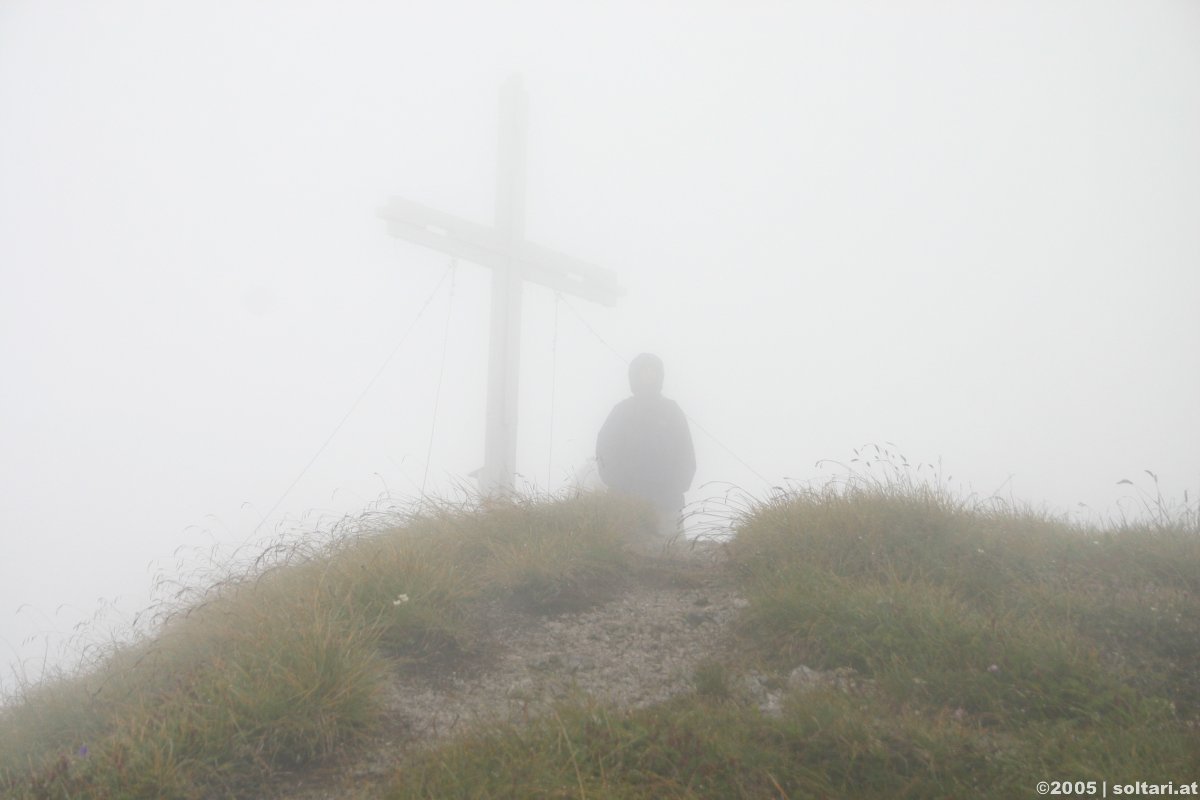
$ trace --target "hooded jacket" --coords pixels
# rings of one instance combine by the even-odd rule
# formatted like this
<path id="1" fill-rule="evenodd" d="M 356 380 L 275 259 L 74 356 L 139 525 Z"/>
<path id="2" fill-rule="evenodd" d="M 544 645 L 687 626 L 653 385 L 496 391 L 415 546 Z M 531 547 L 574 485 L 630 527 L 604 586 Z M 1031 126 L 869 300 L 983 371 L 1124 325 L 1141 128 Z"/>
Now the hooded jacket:
<path id="1" fill-rule="evenodd" d="M 683 493 L 690 488 L 696 469 L 693 443 L 686 417 L 677 403 L 661 395 L 662 373 L 661 361 L 654 357 L 639 356 L 630 366 L 632 396 L 618 403 L 611 411 L 598 434 L 596 452 L 598 470 L 601 478 L 610 489 L 647 499 L 661 512 L 676 513 L 683 505 Z M 657 367 L 657 375 L 645 374 L 639 379 L 639 370 L 652 370 Z"/>

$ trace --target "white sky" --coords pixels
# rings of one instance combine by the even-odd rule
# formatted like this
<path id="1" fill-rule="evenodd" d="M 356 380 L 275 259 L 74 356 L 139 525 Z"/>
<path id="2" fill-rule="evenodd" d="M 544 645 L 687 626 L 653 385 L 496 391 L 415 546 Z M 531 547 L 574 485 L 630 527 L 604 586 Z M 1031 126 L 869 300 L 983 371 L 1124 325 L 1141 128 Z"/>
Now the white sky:
<path id="1" fill-rule="evenodd" d="M 553 294 L 536 286 L 526 290 L 519 469 L 539 486 L 556 486 L 588 457 L 606 410 L 625 394 L 624 364 L 574 316 L 626 357 L 650 349 L 667 361 L 667 393 L 721 443 L 695 429 L 701 483 L 728 480 L 756 493 L 767 486 L 724 447 L 770 481 L 819 477 L 818 458 L 846 460 L 862 443 L 893 441 L 912 463 L 941 460 L 956 485 L 1067 511 L 1081 502 L 1104 514 L 1123 493 L 1115 481 L 1155 469 L 1169 495 L 1200 489 L 1200 6 L 1193 2 L 624 3 L 70 2 L 7 0 L 0 9 L 0 664 L 24 660 L 29 670 L 104 599 L 125 615 L 143 605 L 152 574 L 199 548 L 242 543 L 322 444 L 408 328 L 447 267 L 448 258 L 389 237 L 375 210 L 394 194 L 489 224 L 494 210 L 497 90 L 511 73 L 523 74 L 530 101 L 527 233 L 531 240 L 616 270 L 627 293 L 615 310 L 573 300 L 559 309 L 556 350 Z M 445 322 L 451 323 L 428 482 L 438 492 L 482 464 L 488 270 L 461 263 L 451 306 L 444 288 L 361 405 L 267 524 L 360 511 L 383 491 L 409 498 L 424 481 Z"/>

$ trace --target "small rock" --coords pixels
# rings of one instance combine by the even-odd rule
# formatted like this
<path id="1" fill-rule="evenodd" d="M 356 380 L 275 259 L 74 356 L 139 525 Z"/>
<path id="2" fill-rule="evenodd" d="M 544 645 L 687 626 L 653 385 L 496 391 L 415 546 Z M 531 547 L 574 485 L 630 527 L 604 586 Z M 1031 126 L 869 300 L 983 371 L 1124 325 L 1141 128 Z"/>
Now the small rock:
<path id="1" fill-rule="evenodd" d="M 761 711 L 769 716 L 777 717 L 782 715 L 782 693 L 771 688 L 769 677 L 753 671 L 742 676 L 740 683 L 743 690 Z"/>
<path id="2" fill-rule="evenodd" d="M 782 716 L 783 707 L 782 706 L 782 695 L 778 692 L 768 692 L 763 702 L 759 704 L 760 710 L 766 715 L 777 718 Z"/>
<path id="3" fill-rule="evenodd" d="M 823 682 L 823 674 L 804 665 L 800 665 L 790 672 L 787 679 L 787 685 L 790 690 L 797 691 L 804 691 L 819 687 Z"/>
<path id="4" fill-rule="evenodd" d="M 529 666 L 533 669 L 547 671 L 561 669 L 564 665 L 562 658 L 556 654 L 531 662 Z"/>
<path id="5" fill-rule="evenodd" d="M 597 667 L 595 661 L 589 658 L 580 656 L 569 656 L 566 660 L 565 664 L 571 673 L 581 672 L 593 670 Z"/>

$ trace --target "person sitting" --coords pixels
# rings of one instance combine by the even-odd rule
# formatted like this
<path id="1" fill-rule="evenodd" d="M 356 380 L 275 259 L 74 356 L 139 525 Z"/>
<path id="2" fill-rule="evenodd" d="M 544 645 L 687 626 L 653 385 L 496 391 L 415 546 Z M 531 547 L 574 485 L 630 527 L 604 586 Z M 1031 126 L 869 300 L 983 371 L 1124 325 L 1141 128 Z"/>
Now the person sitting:
<path id="1" fill-rule="evenodd" d="M 596 460 L 600 478 L 610 490 L 644 499 L 652 505 L 658 516 L 658 534 L 670 538 L 677 532 L 680 512 L 684 503 L 684 494 L 690 487 L 696 471 L 694 448 L 686 416 L 676 402 L 663 396 L 664 367 L 661 358 L 644 352 L 634 358 L 629 367 L 629 381 L 632 395 L 616 404 L 601 427 L 597 438 Z"/>

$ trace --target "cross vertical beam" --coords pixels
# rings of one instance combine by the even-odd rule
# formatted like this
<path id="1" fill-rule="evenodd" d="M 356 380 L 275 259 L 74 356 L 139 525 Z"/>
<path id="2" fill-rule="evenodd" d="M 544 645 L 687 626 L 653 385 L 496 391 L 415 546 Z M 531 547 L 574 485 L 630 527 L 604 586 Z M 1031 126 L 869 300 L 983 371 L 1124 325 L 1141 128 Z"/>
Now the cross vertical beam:
<path id="1" fill-rule="evenodd" d="M 522 290 L 520 266 L 512 255 L 515 245 L 524 239 L 526 154 L 527 100 L 520 78 L 513 76 L 502 88 L 499 112 L 499 145 L 495 224 L 506 253 L 501 264 L 493 270 L 491 290 L 491 320 L 484 457 L 479 486 L 485 492 L 504 492 L 513 488 L 516 460 L 519 384 Z"/>
<path id="2" fill-rule="evenodd" d="M 527 99 L 519 77 L 514 76 L 501 89 L 495 225 L 494 229 L 400 198 L 391 198 L 380 214 L 388 223 L 389 231 L 400 238 L 492 268 L 490 337 L 484 465 L 478 474 L 481 491 L 501 494 L 513 490 L 516 462 L 522 299 L 524 281 L 532 281 L 552 289 L 611 306 L 621 294 L 614 272 L 525 241 L 525 200 Z"/>

